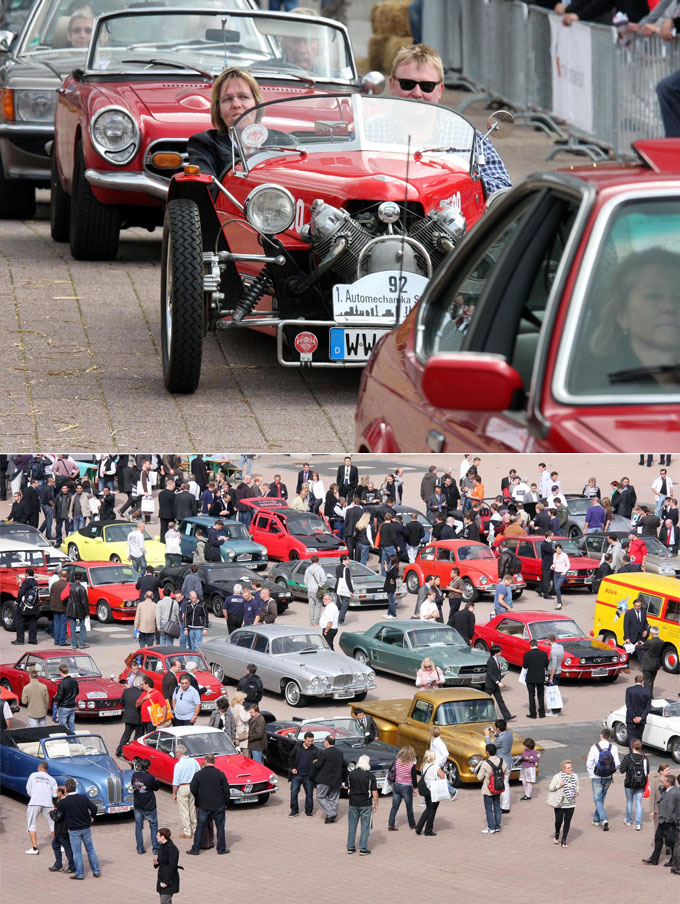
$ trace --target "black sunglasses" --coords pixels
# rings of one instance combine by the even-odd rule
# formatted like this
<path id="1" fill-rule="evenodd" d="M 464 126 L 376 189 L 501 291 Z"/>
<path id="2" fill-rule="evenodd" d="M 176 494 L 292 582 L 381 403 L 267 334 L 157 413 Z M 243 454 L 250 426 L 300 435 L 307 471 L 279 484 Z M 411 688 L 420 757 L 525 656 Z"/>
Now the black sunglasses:
<path id="1" fill-rule="evenodd" d="M 413 91 L 417 85 L 425 93 L 432 93 L 440 83 L 440 81 L 418 81 L 410 79 L 397 78 L 400 88 L 404 91 Z"/>

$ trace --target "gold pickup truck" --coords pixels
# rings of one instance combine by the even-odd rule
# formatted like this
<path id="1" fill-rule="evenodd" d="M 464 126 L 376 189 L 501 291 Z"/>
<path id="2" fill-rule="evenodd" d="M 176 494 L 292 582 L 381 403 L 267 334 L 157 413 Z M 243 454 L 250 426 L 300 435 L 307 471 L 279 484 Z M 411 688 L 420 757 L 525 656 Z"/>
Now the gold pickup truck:
<path id="1" fill-rule="evenodd" d="M 400 699 L 349 704 L 354 715 L 355 706 L 359 706 L 374 719 L 380 740 L 398 747 L 409 745 L 415 749 L 419 764 L 430 743 L 430 729 L 434 724 L 441 729 L 441 737 L 449 751 L 450 755 L 446 770 L 449 782 L 454 785 L 479 782 L 475 769 L 486 755 L 485 729 L 493 725 L 497 718 L 493 700 L 487 693 L 469 688 L 448 688 L 437 690 L 424 690 L 417 692 L 411 700 Z M 512 752 L 514 762 L 523 753 L 523 739 L 514 734 Z M 511 778 L 519 779 L 519 764 L 511 772 Z M 535 747 L 541 752 L 540 744 Z"/>

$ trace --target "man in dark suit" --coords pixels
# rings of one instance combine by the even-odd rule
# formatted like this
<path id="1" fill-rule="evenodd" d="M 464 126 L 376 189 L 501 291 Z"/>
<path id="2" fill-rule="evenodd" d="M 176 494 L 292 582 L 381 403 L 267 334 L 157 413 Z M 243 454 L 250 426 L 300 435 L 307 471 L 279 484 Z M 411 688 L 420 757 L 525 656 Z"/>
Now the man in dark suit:
<path id="1" fill-rule="evenodd" d="M 532 638 L 530 642 L 530 650 L 524 654 L 522 668 L 526 670 L 526 682 L 529 698 L 529 718 L 533 719 L 537 718 L 536 699 L 538 700 L 538 718 L 545 718 L 545 703 L 544 698 L 545 676 L 548 663 L 548 656 L 546 652 L 538 648 L 538 642 Z"/>
<path id="2" fill-rule="evenodd" d="M 160 530 L 160 542 L 164 542 L 165 535 L 170 521 L 174 521 L 176 517 L 176 505 L 175 480 L 167 480 L 165 489 L 161 490 L 158 495 Z"/>
<path id="3" fill-rule="evenodd" d="M 297 477 L 296 491 L 296 495 L 299 495 L 301 489 L 304 484 L 308 483 L 311 479 L 312 473 L 308 463 L 304 463 L 302 470 L 299 471 Z"/>
<path id="4" fill-rule="evenodd" d="M 661 526 L 659 534 L 659 540 L 670 549 L 673 554 L 677 555 L 680 544 L 680 532 L 678 526 L 674 524 L 671 518 L 666 518 Z"/>
<path id="5" fill-rule="evenodd" d="M 196 801 L 197 819 L 197 824 L 192 847 L 187 853 L 193 855 L 200 855 L 203 833 L 211 815 L 215 822 L 217 854 L 224 854 L 229 853 L 226 843 L 225 826 L 225 810 L 230 801 L 230 791 L 229 784 L 224 773 L 215 767 L 215 754 L 206 754 L 202 769 L 194 775 L 191 781 L 190 790 Z"/>
<path id="6" fill-rule="evenodd" d="M 644 680 L 642 675 L 638 674 L 635 678 L 635 682 L 633 686 L 626 689 L 625 701 L 626 705 L 626 725 L 628 736 L 629 747 L 634 738 L 641 740 L 647 717 L 651 709 L 651 691 L 644 686 Z"/>
<path id="7" fill-rule="evenodd" d="M 331 734 L 324 739 L 324 749 L 318 753 L 317 758 L 313 765 L 312 778 L 316 784 L 317 804 L 326 813 L 325 824 L 330 824 L 336 822 L 338 811 L 338 804 L 344 768 L 344 758 L 342 752 L 335 745 L 335 739 Z"/>
<path id="8" fill-rule="evenodd" d="M 356 541 L 354 536 L 357 523 L 364 513 L 364 509 L 361 504 L 361 500 L 359 496 L 354 496 L 353 501 L 345 508 L 344 529 L 344 539 L 350 555 L 351 560 L 355 558 L 356 545 Z"/>
<path id="9" fill-rule="evenodd" d="M 500 645 L 492 645 L 486 667 L 486 674 L 485 678 L 484 691 L 494 697 L 503 717 L 507 721 L 511 721 L 517 717 L 511 715 L 504 701 L 501 691 L 504 687 L 500 665 L 498 659 L 501 649 Z"/>
<path id="10" fill-rule="evenodd" d="M 552 543 L 553 533 L 549 530 L 545 535 L 545 539 L 539 543 L 539 552 L 541 559 L 541 580 L 537 591 L 538 595 L 546 599 L 550 599 L 550 585 L 552 574 L 551 566 L 553 562 L 554 548 Z"/>
<path id="11" fill-rule="evenodd" d="M 23 495 L 23 500 L 28 520 L 26 523 L 38 529 L 41 511 L 40 502 L 38 491 L 38 480 L 33 478 L 25 489 Z"/>
<path id="12" fill-rule="evenodd" d="M 363 736 L 366 743 L 372 743 L 376 739 L 378 732 L 374 719 L 370 715 L 366 714 L 361 707 L 354 707 L 354 717 L 359 733 Z"/>
<path id="13" fill-rule="evenodd" d="M 636 647 L 635 652 L 639 662 L 641 665 L 643 654 L 642 645 L 649 634 L 649 626 L 646 616 L 646 611 L 642 609 L 642 600 L 638 597 L 634 602 L 632 609 L 627 610 L 624 619 L 623 631 L 624 637 L 624 644 L 632 644 Z"/>
<path id="14" fill-rule="evenodd" d="M 436 484 L 433 493 L 426 499 L 426 512 L 431 521 L 436 515 L 440 513 L 447 515 L 448 505 L 446 497 L 442 493 L 441 485 Z"/>
<path id="15" fill-rule="evenodd" d="M 353 498 L 359 483 L 359 478 L 357 466 L 352 465 L 352 460 L 350 456 L 346 456 L 344 460 L 344 464 L 338 467 L 337 471 L 336 480 L 340 496 L 347 498 Z"/>
<path id="16" fill-rule="evenodd" d="M 452 625 L 469 646 L 471 644 L 474 633 L 476 621 L 474 613 L 474 602 L 467 602 L 464 607 L 454 614 Z"/>
<path id="17" fill-rule="evenodd" d="M 199 454 L 191 461 L 190 469 L 192 474 L 202 493 L 208 485 L 209 481 L 209 476 L 207 467 L 203 459 L 203 455 Z"/>
<path id="18" fill-rule="evenodd" d="M 185 518 L 194 517 L 197 512 L 197 501 L 194 495 L 189 491 L 187 483 L 182 483 L 180 492 L 176 493 L 174 502 L 175 508 L 175 519 L 178 523 Z"/>
<path id="19" fill-rule="evenodd" d="M 151 591 L 155 602 L 158 602 L 159 598 L 160 579 L 154 574 L 154 570 L 152 566 L 147 566 L 145 573 L 139 577 L 136 583 L 136 588 L 139 592 L 139 600 L 144 599 L 146 592 Z"/>
<path id="20" fill-rule="evenodd" d="M 645 687 L 649 690 L 651 696 L 653 699 L 654 684 L 657 673 L 661 667 L 662 661 L 662 653 L 664 646 L 664 642 L 659 636 L 659 628 L 654 625 L 649 628 L 649 635 L 642 645 L 642 673 Z"/>

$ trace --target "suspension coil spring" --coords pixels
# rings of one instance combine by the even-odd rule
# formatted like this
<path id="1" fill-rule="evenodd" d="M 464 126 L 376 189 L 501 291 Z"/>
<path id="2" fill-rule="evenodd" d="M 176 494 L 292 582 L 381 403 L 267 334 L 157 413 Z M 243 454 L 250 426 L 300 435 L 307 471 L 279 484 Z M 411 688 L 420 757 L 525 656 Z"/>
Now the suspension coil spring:
<path id="1" fill-rule="evenodd" d="M 253 309 L 258 302 L 263 296 L 271 284 L 269 269 L 269 265 L 265 265 L 250 286 L 235 308 L 232 316 L 235 322 L 240 323 Z"/>

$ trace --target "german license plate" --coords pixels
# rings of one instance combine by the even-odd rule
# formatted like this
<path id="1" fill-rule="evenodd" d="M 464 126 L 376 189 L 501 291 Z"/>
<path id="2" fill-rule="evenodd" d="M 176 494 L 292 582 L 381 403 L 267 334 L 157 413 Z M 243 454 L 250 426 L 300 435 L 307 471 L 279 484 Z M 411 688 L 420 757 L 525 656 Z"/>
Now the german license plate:
<path id="1" fill-rule="evenodd" d="M 105 808 L 107 813 L 118 813 L 129 812 L 133 808 L 130 806 L 113 806 Z"/>
<path id="2" fill-rule="evenodd" d="M 236 804 L 253 803 L 257 801 L 257 795 L 245 795 L 241 797 L 235 799 L 234 802 Z"/>
<path id="3" fill-rule="evenodd" d="M 354 691 L 348 691 L 335 693 L 333 695 L 333 699 L 349 699 L 354 697 L 355 693 Z"/>
<path id="4" fill-rule="evenodd" d="M 202 710 L 213 710 L 215 709 L 217 704 L 216 701 L 209 701 L 205 702 L 202 702 L 201 706 Z"/>
<path id="5" fill-rule="evenodd" d="M 122 715 L 123 709 L 114 709 L 112 710 L 104 710 L 99 712 L 99 717 L 119 716 Z"/>
<path id="6" fill-rule="evenodd" d="M 378 340 L 391 330 L 378 328 L 330 328 L 329 354 L 330 360 L 347 361 L 358 361 L 367 360 Z"/>
<path id="7" fill-rule="evenodd" d="M 372 594 L 372 599 L 375 600 L 384 600 L 387 598 L 385 593 L 375 593 L 377 594 Z"/>
<path id="8" fill-rule="evenodd" d="M 592 671 L 592 676 L 595 677 L 603 677 L 607 675 L 608 674 L 608 670 L 604 668 L 597 668 Z"/>

